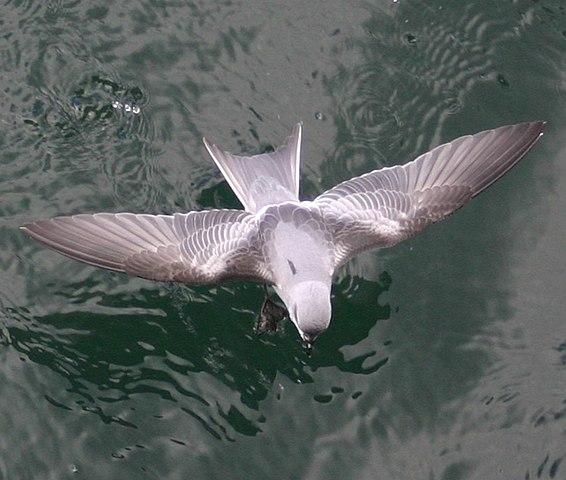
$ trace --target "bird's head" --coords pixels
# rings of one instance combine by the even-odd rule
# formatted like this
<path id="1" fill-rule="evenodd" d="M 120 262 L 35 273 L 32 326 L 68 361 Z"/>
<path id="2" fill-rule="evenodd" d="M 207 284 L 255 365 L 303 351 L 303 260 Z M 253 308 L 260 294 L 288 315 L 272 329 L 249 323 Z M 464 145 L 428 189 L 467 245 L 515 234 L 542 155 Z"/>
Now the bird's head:
<path id="1" fill-rule="evenodd" d="M 310 347 L 317 337 L 328 328 L 331 317 L 330 285 L 322 282 L 314 281 L 305 281 L 294 286 L 290 291 L 289 300 L 289 307 L 290 318 L 297 328 L 301 337 L 305 343 L 307 347 Z"/>

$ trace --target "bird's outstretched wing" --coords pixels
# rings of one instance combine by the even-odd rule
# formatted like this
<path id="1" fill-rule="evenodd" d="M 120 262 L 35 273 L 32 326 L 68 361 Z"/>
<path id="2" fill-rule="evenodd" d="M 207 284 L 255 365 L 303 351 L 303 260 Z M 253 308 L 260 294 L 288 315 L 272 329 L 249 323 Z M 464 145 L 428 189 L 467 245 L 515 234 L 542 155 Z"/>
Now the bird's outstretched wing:
<path id="1" fill-rule="evenodd" d="M 545 125 L 543 121 L 506 126 L 459 138 L 422 155 L 415 160 L 404 165 L 385 168 L 371 172 L 344 182 L 320 195 L 315 201 L 333 227 L 336 266 L 341 265 L 361 251 L 393 245 L 420 232 L 427 226 L 448 216 L 498 179 L 519 161 L 540 137 Z"/>
<path id="2" fill-rule="evenodd" d="M 123 213 L 114 214 L 106 213 L 78 215 L 38 221 L 20 227 L 28 234 L 51 249 L 77 260 L 100 267 L 152 280 L 163 281 L 175 281 L 194 284 L 206 284 L 238 279 L 244 279 L 270 283 L 271 279 L 256 241 L 257 229 L 253 215 L 239 210 L 210 210 L 184 214 L 164 215 L 154 215 Z"/>

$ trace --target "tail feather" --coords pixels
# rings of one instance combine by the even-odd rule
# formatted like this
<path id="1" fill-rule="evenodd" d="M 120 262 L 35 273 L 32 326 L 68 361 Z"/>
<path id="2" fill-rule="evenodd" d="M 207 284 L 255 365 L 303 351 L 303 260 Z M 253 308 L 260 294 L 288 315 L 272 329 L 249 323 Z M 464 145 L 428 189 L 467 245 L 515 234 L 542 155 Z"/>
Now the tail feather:
<path id="1" fill-rule="evenodd" d="M 223 151 L 217 146 L 208 142 L 206 138 L 203 139 L 206 148 L 232 189 L 248 212 L 255 212 L 266 205 L 287 201 L 298 200 L 301 133 L 301 124 L 297 123 L 294 128 L 285 145 L 273 152 L 250 156 L 239 156 Z"/>

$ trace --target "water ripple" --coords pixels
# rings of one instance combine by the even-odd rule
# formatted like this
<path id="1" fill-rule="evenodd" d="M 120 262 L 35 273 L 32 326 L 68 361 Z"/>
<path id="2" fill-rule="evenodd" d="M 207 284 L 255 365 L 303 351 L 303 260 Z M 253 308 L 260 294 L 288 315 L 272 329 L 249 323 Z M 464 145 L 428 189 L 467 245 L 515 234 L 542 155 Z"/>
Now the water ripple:
<path id="1" fill-rule="evenodd" d="M 261 152 L 274 147 L 295 121 L 305 120 L 303 187 L 309 196 L 353 174 L 407 160 L 446 139 L 503 123 L 542 117 L 562 125 L 564 9 L 559 1 L 469 2 L 456 8 L 445 2 L 384 0 L 370 4 L 345 4 L 178 1 L 93 2 L 12 0 L 3 3 L 0 30 L 0 396 L 1 449 L 15 454 L 0 458 L 0 478 L 215 478 L 221 475 L 242 478 L 405 478 L 425 473 L 436 478 L 491 478 L 498 467 L 516 477 L 560 478 L 564 468 L 564 395 L 561 387 L 564 352 L 559 324 L 540 319 L 561 308 L 560 295 L 536 289 L 535 276 L 547 289 L 559 284 L 538 259 L 531 268 L 527 262 L 543 251 L 558 271 L 561 256 L 543 233 L 561 222 L 557 152 L 543 146 L 561 142 L 554 129 L 507 182 L 441 227 L 381 256 L 367 255 L 342 271 L 333 290 L 334 320 L 310 359 L 300 347 L 294 327 L 287 322 L 276 335 L 257 336 L 251 332 L 263 293 L 256 285 L 231 285 L 211 288 L 157 285 L 80 265 L 42 249 L 18 233 L 17 226 L 31 219 L 66 213 L 127 210 L 163 213 L 207 207 L 238 207 L 238 203 L 201 146 L 203 133 L 233 151 Z M 516 287 L 513 265 L 524 266 L 527 289 Z M 533 311 L 528 315 L 520 299 L 531 299 Z M 531 237 L 528 250 L 518 248 Z"/>

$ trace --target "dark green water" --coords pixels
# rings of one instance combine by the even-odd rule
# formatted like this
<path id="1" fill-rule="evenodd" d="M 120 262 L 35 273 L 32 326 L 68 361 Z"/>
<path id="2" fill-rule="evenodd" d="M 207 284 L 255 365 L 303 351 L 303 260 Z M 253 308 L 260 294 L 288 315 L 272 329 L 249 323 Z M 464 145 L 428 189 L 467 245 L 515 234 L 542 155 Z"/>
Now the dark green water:
<path id="1" fill-rule="evenodd" d="M 0 479 L 424 479 L 566 479 L 566 6 L 562 0 L 232 2 L 7 0 L 0 10 Z M 257 337 L 251 330 L 262 299 L 262 288 L 249 284 L 202 288 L 156 284 L 87 267 L 39 247 L 16 229 L 26 221 L 62 214 L 114 211 L 165 213 L 212 207 L 238 207 L 237 201 L 205 152 L 200 139 L 205 134 L 232 151 L 259 152 L 282 141 L 296 121 L 304 121 L 302 189 L 307 198 L 357 173 L 410 160 L 432 147 L 456 137 L 504 124 L 537 119 L 549 120 L 548 132 L 518 168 L 451 218 L 392 250 L 362 255 L 341 273 L 334 288 L 334 320 L 311 358 L 305 355 L 290 324 L 273 336 Z"/>

